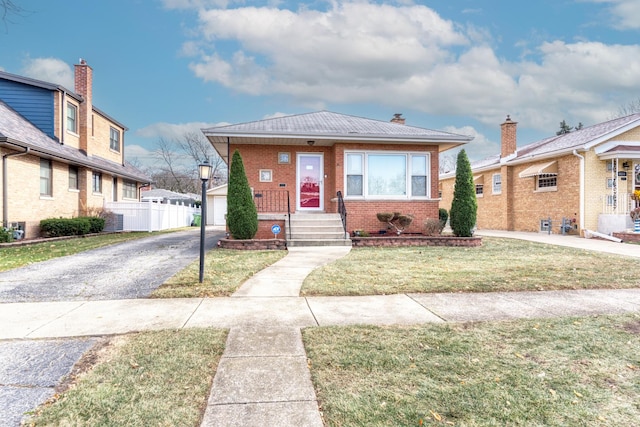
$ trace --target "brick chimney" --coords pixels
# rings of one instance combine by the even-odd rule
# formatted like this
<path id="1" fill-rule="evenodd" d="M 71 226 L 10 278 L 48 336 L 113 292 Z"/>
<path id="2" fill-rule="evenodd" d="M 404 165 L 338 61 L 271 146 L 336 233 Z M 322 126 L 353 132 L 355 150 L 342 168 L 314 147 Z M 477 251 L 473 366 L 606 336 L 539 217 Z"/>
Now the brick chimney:
<path id="1" fill-rule="evenodd" d="M 501 124 L 501 158 L 504 158 L 515 153 L 516 151 L 517 140 L 516 137 L 517 126 L 517 122 L 512 121 L 508 114 L 505 122 Z"/>
<path id="2" fill-rule="evenodd" d="M 393 118 L 391 120 L 392 123 L 400 124 L 404 125 L 405 123 L 405 118 L 402 117 L 402 113 L 395 113 Z"/>
<path id="3" fill-rule="evenodd" d="M 78 122 L 79 126 L 80 145 L 79 148 L 88 154 L 89 140 L 92 132 L 92 68 L 88 65 L 84 59 L 80 59 L 80 64 L 74 65 L 75 79 L 75 92 L 84 98 L 80 105 Z"/>

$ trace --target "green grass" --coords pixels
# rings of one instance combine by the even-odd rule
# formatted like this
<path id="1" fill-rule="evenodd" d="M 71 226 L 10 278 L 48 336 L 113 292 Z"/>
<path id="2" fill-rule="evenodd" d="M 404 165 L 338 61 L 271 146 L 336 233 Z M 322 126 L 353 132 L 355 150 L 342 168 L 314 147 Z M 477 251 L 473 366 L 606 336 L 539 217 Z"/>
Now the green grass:
<path id="1" fill-rule="evenodd" d="M 20 246 L 14 246 L 0 247 L 0 271 L 4 271 L 55 258 L 74 254 L 92 249 L 126 241 L 143 238 L 158 234 L 167 233 L 167 231 L 153 233 L 145 232 L 111 233 L 102 235 L 47 241 Z M 179 231 L 180 230 L 172 230 L 168 232 Z"/>
<path id="2" fill-rule="evenodd" d="M 511 426 L 634 426 L 640 419 L 640 314 L 633 315 L 468 324 L 431 325 L 412 327 L 338 327 L 305 329 L 303 335 L 314 382 L 327 426 Z"/>
<path id="3" fill-rule="evenodd" d="M 256 273 L 287 255 L 287 251 L 255 251 L 216 249 L 209 251 L 205 255 L 203 283 L 199 283 L 199 259 L 172 277 L 151 294 L 151 298 L 176 298 L 229 296 L 245 281 Z"/>
<path id="4" fill-rule="evenodd" d="M 226 338 L 226 331 L 207 329 L 191 329 L 189 330 L 145 332 L 116 338 L 113 343 L 97 355 L 101 362 L 80 377 L 75 385 L 53 402 L 41 407 L 31 424 L 35 426 L 193 426 L 199 425 L 218 361 L 223 351 Z"/>
<path id="5" fill-rule="evenodd" d="M 630 288 L 640 286 L 640 269 L 636 268 L 638 259 L 577 249 L 516 240 L 483 237 L 483 246 L 475 248 L 430 247 L 380 248 L 354 248 L 347 256 L 314 271 L 306 278 L 301 293 L 305 295 L 372 295 L 406 293 L 448 292 L 476 292 L 616 288 Z"/>

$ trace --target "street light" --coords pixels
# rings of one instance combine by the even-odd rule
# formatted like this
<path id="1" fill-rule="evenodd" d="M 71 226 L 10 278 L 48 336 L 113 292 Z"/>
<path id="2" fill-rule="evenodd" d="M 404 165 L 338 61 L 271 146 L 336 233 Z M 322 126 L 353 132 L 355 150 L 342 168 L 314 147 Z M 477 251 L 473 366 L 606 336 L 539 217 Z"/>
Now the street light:
<path id="1" fill-rule="evenodd" d="M 202 182 L 201 216 L 200 220 L 201 224 L 200 241 L 200 254 L 199 277 L 199 282 L 203 284 L 204 270 L 204 257 L 205 235 L 206 213 L 206 198 L 207 182 L 211 174 L 212 167 L 206 159 L 203 163 L 198 166 L 200 178 Z"/>

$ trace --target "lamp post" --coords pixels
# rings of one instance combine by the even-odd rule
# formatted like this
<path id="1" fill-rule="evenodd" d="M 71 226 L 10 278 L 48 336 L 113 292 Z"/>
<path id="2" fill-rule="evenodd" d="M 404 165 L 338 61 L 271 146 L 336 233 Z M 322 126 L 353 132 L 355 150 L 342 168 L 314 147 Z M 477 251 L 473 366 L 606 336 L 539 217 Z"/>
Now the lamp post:
<path id="1" fill-rule="evenodd" d="M 212 168 L 207 159 L 203 163 L 198 166 L 200 178 L 202 182 L 201 216 L 200 220 L 201 224 L 200 237 L 200 253 L 199 276 L 199 283 L 203 283 L 204 271 L 204 256 L 205 236 L 206 214 L 206 198 L 207 182 L 210 176 Z"/>

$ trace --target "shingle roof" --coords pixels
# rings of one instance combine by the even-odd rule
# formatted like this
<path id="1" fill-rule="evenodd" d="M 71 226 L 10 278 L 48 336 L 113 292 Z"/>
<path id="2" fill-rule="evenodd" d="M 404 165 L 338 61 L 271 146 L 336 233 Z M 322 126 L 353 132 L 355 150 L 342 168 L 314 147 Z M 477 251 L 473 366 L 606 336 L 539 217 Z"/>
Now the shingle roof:
<path id="1" fill-rule="evenodd" d="M 63 145 L 51 138 L 6 104 L 0 100 L 0 143 L 7 143 L 19 147 L 28 148 L 34 152 L 74 164 L 87 166 L 99 170 L 112 173 L 119 176 L 146 183 L 150 178 L 126 161 L 124 165 L 94 156 L 88 156 L 76 148 Z"/>
<path id="2" fill-rule="evenodd" d="M 575 149 L 586 149 L 593 145 L 615 136 L 633 127 L 640 125 L 640 113 L 614 119 L 558 136 L 550 137 L 524 146 L 518 149 L 515 160 L 532 157 L 538 157 L 558 152 L 569 151 Z"/>
<path id="3" fill-rule="evenodd" d="M 349 137 L 366 139 L 371 138 L 382 138 L 392 140 L 417 140 L 450 141 L 469 142 L 473 137 L 411 126 L 325 111 L 286 116 L 263 120 L 231 125 L 202 129 L 206 136 L 254 136 L 307 137 L 323 137 L 342 138 Z"/>

